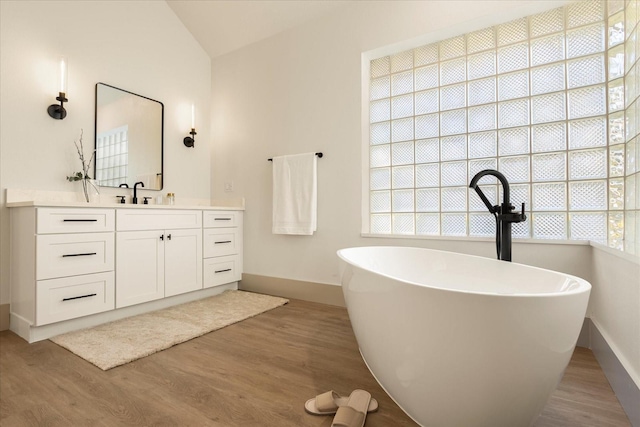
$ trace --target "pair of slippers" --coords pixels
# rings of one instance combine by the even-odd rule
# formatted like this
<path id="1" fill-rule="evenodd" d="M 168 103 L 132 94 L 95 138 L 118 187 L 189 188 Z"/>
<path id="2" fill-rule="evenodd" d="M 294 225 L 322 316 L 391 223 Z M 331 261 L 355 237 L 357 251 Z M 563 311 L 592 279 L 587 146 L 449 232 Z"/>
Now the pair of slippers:
<path id="1" fill-rule="evenodd" d="M 305 410 L 309 413 L 315 415 L 330 415 L 335 414 L 331 427 L 364 427 L 366 416 L 368 412 L 375 412 L 378 408 L 378 402 L 366 391 L 357 389 L 352 392 L 350 396 L 346 397 L 341 396 L 334 391 L 328 391 L 308 400 L 305 404 Z"/>

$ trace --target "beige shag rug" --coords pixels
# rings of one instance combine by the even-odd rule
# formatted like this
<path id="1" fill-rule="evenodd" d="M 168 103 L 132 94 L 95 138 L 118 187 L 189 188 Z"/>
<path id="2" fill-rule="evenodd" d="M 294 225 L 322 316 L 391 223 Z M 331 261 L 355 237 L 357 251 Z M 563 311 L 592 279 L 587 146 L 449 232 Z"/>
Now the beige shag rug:
<path id="1" fill-rule="evenodd" d="M 286 304 L 288 299 L 253 293 L 233 290 L 215 296 L 148 313 L 127 318 L 90 328 L 64 334 L 51 338 L 53 342 L 65 348 L 102 369 L 106 370 L 152 354 L 178 344 Z"/>

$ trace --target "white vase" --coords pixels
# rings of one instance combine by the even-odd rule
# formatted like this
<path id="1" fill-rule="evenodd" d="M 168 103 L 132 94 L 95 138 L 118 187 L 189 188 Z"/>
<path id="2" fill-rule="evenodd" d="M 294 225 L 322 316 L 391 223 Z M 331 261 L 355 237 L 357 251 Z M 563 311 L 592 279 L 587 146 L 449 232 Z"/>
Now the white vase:
<path id="1" fill-rule="evenodd" d="M 88 203 L 100 203 L 100 193 L 99 188 L 98 181 L 93 179 L 85 179 L 80 181 L 79 198 L 80 201 Z"/>

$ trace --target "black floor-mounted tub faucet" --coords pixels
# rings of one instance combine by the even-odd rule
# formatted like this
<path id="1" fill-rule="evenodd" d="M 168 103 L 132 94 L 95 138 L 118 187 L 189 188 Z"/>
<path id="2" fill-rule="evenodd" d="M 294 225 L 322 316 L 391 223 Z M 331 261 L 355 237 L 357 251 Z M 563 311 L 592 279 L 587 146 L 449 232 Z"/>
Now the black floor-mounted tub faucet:
<path id="1" fill-rule="evenodd" d="M 527 218 L 525 214 L 525 203 L 522 203 L 522 211 L 519 213 L 513 212 L 515 208 L 510 202 L 510 187 L 506 178 L 503 174 L 496 170 L 487 169 L 481 171 L 474 176 L 471 181 L 469 187 L 475 190 L 483 202 L 496 219 L 496 245 L 497 259 L 511 262 L 512 244 L 512 223 L 524 222 Z M 478 181 L 486 175 L 491 175 L 497 178 L 501 182 L 503 190 L 502 205 L 492 205 L 486 197 L 478 185 Z"/>

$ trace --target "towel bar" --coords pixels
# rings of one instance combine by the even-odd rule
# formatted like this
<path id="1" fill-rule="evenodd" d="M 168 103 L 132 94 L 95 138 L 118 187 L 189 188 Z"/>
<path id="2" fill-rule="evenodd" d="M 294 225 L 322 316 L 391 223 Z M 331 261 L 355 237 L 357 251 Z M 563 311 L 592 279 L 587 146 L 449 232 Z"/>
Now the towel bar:
<path id="1" fill-rule="evenodd" d="M 321 158 L 323 157 L 323 153 L 322 152 L 318 152 L 314 154 L 319 157 L 317 158 Z M 266 159 L 269 161 L 273 161 L 273 159 L 271 158 Z"/>

